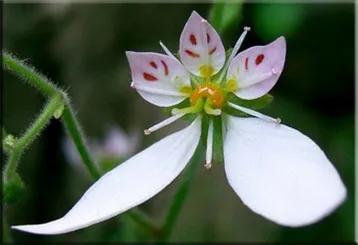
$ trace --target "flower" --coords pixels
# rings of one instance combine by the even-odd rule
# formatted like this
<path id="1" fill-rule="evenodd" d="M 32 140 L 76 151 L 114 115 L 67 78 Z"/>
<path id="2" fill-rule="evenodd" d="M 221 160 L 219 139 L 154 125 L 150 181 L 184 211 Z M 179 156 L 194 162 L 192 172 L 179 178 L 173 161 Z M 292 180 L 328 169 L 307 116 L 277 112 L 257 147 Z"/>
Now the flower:
<path id="1" fill-rule="evenodd" d="M 284 37 L 280 37 L 268 45 L 252 47 L 235 55 L 249 30 L 246 26 L 227 60 L 224 47 L 219 36 L 212 26 L 197 13 L 193 12 L 186 24 L 180 38 L 179 54 L 181 62 L 160 42 L 166 54 L 127 52 L 133 80 L 132 85 L 144 99 L 153 104 L 161 107 L 178 106 L 172 110 L 173 116 L 147 129 L 144 133 L 149 134 L 173 122 L 187 114 L 197 116 L 189 126 L 164 138 L 109 172 L 91 186 L 79 201 L 64 217 L 45 224 L 14 226 L 15 229 L 38 234 L 60 234 L 83 228 L 102 221 L 124 212 L 148 200 L 170 184 L 183 170 L 197 148 L 202 132 L 202 122 L 204 117 L 209 118 L 209 122 L 206 143 L 206 167 L 210 167 L 212 161 L 214 140 L 214 118 L 222 119 L 222 133 L 225 171 L 229 183 L 245 205 L 255 212 L 280 225 L 295 227 L 311 224 L 325 217 L 344 201 L 346 194 L 346 189 L 337 171 L 319 147 L 310 139 L 295 129 L 280 124 L 280 120 L 269 117 L 251 109 L 233 103 L 228 100 L 228 94 L 232 93 L 241 99 L 252 100 L 267 94 L 278 80 L 284 65 L 286 50 L 286 43 Z M 254 117 L 235 117 L 227 113 L 227 108 L 233 108 Z M 180 108 L 178 104 L 188 98 L 191 106 Z"/>

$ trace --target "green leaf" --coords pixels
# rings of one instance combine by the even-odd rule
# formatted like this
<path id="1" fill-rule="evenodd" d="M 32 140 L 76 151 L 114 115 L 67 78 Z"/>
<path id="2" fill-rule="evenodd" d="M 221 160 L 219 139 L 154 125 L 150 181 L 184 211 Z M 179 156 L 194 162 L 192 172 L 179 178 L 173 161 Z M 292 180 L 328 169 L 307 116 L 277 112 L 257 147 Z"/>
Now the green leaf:
<path id="1" fill-rule="evenodd" d="M 273 100 L 273 96 L 269 94 L 265 94 L 265 95 L 256 99 L 251 100 L 247 100 L 241 99 L 236 96 L 232 93 L 227 94 L 227 100 L 233 103 L 253 110 L 257 110 L 262 109 L 268 106 Z M 246 115 L 245 113 L 237 110 L 227 105 L 225 105 L 223 109 L 225 112 L 231 115 L 236 116 L 242 116 Z"/>
<path id="2" fill-rule="evenodd" d="M 216 30 L 221 34 L 228 30 L 230 26 L 237 22 L 240 22 L 242 17 L 242 0 L 238 0 L 236 1 L 215 1 L 210 10 L 209 15 L 209 21 Z"/>
<path id="3" fill-rule="evenodd" d="M 22 195 L 24 193 L 25 187 L 25 186 L 19 175 L 15 172 L 11 175 L 11 177 L 8 181 L 3 183 L 2 189 L 3 199 L 4 203 L 8 204 L 16 202 Z"/>

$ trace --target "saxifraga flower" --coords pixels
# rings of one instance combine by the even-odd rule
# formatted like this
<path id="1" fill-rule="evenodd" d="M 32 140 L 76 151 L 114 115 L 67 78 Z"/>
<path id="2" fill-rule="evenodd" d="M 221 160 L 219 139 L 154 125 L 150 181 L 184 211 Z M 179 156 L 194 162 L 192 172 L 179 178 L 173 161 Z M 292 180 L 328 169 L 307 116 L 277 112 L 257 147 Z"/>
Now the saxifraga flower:
<path id="1" fill-rule="evenodd" d="M 177 105 L 187 99 L 190 103 L 189 107 L 172 109 L 173 116 L 144 131 L 149 134 L 189 114 L 196 117 L 191 124 L 184 129 L 168 136 L 139 153 L 106 174 L 90 187 L 83 196 L 65 216 L 54 221 L 44 224 L 12 226 L 16 229 L 36 234 L 60 234 L 84 228 L 120 214 L 148 200 L 166 187 L 182 172 L 197 148 L 202 132 L 202 123 L 205 116 L 208 120 L 206 143 L 206 168 L 210 167 L 212 162 L 215 126 L 213 122 L 218 117 L 221 121 L 225 171 L 229 183 L 245 205 L 255 212 L 280 225 L 295 227 L 311 224 L 320 220 L 329 214 L 345 200 L 346 189 L 337 171 L 320 148 L 309 138 L 293 128 L 280 124 L 280 120 L 269 117 L 251 109 L 236 104 L 228 100 L 228 94 L 233 94 L 239 98 L 246 100 L 256 99 L 268 93 L 276 83 L 284 67 L 286 51 L 286 42 L 284 37 L 280 37 L 268 45 L 252 47 L 238 54 L 237 53 L 249 29 L 246 27 L 226 60 L 225 50 L 220 38 L 214 28 L 194 10 L 181 33 L 179 51 L 180 61 L 160 42 L 166 54 L 126 52 L 132 72 L 132 86 L 147 101 L 160 107 L 169 107 Z M 252 117 L 236 117 L 227 112 L 228 108 L 238 110 Z"/>

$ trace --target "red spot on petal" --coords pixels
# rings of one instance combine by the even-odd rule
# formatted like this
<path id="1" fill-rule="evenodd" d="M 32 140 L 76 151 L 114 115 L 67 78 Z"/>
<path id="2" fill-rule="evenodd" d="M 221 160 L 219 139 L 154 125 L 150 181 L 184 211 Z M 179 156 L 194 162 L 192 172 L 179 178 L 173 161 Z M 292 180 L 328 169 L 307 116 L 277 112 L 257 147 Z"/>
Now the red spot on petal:
<path id="1" fill-rule="evenodd" d="M 215 45 L 215 47 L 209 51 L 209 55 L 213 54 L 216 50 L 217 49 Z"/>
<path id="2" fill-rule="evenodd" d="M 153 68 L 157 69 L 158 68 L 155 62 L 153 61 L 151 61 L 150 64 Z"/>
<path id="3" fill-rule="evenodd" d="M 264 57 L 264 56 L 265 55 L 261 54 L 257 56 L 255 61 L 256 65 L 258 65 L 263 61 Z"/>
<path id="4" fill-rule="evenodd" d="M 194 35 L 192 33 L 190 36 L 190 42 L 194 45 L 198 44 L 197 43 L 197 41 Z"/>
<path id="5" fill-rule="evenodd" d="M 161 62 L 163 64 L 165 72 L 165 76 L 168 76 L 169 72 L 169 70 L 167 65 L 162 59 Z"/>
<path id="6" fill-rule="evenodd" d="M 248 58 L 246 58 L 245 61 L 245 69 L 248 70 Z"/>
<path id="7" fill-rule="evenodd" d="M 210 43 L 211 39 L 209 34 L 207 32 L 207 43 Z"/>
<path id="8" fill-rule="evenodd" d="M 156 81 L 159 80 L 154 76 L 148 73 L 144 72 L 143 75 L 144 79 L 148 81 L 153 81 L 151 82 Z"/>
<path id="9" fill-rule="evenodd" d="M 200 56 L 200 55 L 196 53 L 186 49 L 185 52 L 186 53 L 190 56 L 194 58 L 199 58 Z"/>

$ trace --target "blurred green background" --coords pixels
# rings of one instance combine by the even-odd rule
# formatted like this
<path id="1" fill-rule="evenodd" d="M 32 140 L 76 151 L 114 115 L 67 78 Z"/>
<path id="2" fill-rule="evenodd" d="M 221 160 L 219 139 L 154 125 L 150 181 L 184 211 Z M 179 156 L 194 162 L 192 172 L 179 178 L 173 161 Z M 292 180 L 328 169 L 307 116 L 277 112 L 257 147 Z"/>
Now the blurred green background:
<path id="1" fill-rule="evenodd" d="M 280 35 L 285 36 L 287 41 L 287 57 L 284 71 L 278 83 L 271 92 L 275 100 L 264 112 L 274 117 L 280 117 L 284 123 L 298 129 L 311 138 L 320 146 L 335 165 L 348 189 L 348 199 L 332 215 L 320 222 L 307 227 L 294 229 L 278 226 L 253 213 L 244 206 L 228 184 L 224 172 L 223 165 L 216 165 L 209 171 L 200 166 L 197 171 L 189 194 L 170 240 L 175 241 L 205 242 L 210 241 L 262 242 L 322 241 L 353 241 L 354 237 L 354 4 L 234 4 L 211 12 L 212 4 L 4 4 L 3 9 L 3 28 L 4 48 L 33 65 L 69 93 L 81 124 L 88 137 L 92 139 L 102 139 L 111 125 L 116 125 L 126 132 L 139 131 L 165 118 L 161 110 L 143 100 L 129 85 L 131 80 L 129 67 L 125 55 L 125 50 L 162 52 L 158 42 L 163 41 L 171 51 L 177 51 L 180 33 L 189 15 L 195 10 L 205 18 L 212 18 L 214 26 L 218 28 L 226 48 L 233 46 L 245 26 L 252 27 L 241 50 L 254 45 L 268 44 Z M 30 147 L 21 160 L 19 173 L 26 184 L 26 193 L 15 203 L 3 208 L 9 225 L 47 222 L 64 215 L 90 185 L 92 181 L 83 169 L 70 164 L 63 146 L 65 132 L 58 121 L 53 120 L 40 138 Z M 3 124 L 10 134 L 18 135 L 25 130 L 40 111 L 45 100 L 41 94 L 8 72 L 3 73 Z M 95 241 L 145 241 L 146 237 L 124 214 L 117 219 L 112 219 L 79 231 L 57 236 L 41 236 L 11 231 L 14 242 Z M 156 196 L 139 207 L 157 220 L 161 219 L 177 186 L 178 180 Z M 186 124 L 179 122 L 148 137 L 140 137 L 135 153 Z"/>

